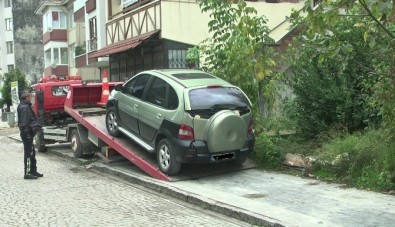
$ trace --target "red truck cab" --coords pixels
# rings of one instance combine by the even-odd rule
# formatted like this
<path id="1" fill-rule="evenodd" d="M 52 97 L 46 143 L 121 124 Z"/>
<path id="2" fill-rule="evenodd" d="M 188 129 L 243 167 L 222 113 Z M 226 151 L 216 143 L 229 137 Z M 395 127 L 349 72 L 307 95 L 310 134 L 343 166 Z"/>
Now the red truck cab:
<path id="1" fill-rule="evenodd" d="M 70 76 L 62 77 L 52 76 L 42 78 L 39 83 L 32 85 L 33 92 L 32 105 L 33 110 L 38 118 L 40 123 L 42 126 L 57 125 L 63 125 L 68 123 L 71 118 L 64 110 L 64 105 L 69 88 L 70 84 L 82 84 L 81 76 Z"/>

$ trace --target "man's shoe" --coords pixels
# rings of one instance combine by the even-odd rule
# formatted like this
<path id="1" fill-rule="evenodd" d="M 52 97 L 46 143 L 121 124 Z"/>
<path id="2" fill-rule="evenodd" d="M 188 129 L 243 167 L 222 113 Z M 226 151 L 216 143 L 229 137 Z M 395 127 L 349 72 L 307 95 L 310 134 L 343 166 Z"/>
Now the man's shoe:
<path id="1" fill-rule="evenodd" d="M 37 172 L 30 174 L 33 175 L 37 177 L 43 177 L 43 174 L 39 173 L 40 172 Z"/>
<path id="2" fill-rule="evenodd" d="M 38 179 L 38 177 L 34 175 L 28 174 L 30 175 L 26 175 L 25 174 L 24 179 Z"/>

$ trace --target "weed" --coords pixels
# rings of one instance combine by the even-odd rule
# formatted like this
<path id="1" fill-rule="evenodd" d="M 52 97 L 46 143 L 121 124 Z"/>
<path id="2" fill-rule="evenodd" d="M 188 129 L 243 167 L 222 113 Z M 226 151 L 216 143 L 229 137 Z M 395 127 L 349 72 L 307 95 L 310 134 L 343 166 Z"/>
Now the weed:
<path id="1" fill-rule="evenodd" d="M 335 181 L 343 183 L 360 188 L 364 188 L 374 190 L 385 190 L 395 188 L 395 151 L 394 153 L 395 142 L 378 130 L 373 130 L 357 135 L 347 135 L 341 138 L 336 138 L 325 143 L 316 155 L 321 162 L 315 166 L 315 172 L 327 179 L 326 176 L 335 176 Z"/>
<path id="2" fill-rule="evenodd" d="M 273 142 L 271 138 L 265 134 L 261 133 L 257 138 L 256 140 L 254 152 L 254 157 L 258 162 L 260 165 L 266 168 L 272 169 L 276 169 L 280 167 L 283 160 L 284 160 L 284 156 L 283 154 Z"/>

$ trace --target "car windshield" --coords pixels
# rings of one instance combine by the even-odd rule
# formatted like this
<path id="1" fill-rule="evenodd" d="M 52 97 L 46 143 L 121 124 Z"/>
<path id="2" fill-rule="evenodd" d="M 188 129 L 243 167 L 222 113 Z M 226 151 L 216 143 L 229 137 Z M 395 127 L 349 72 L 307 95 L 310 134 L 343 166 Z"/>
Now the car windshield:
<path id="1" fill-rule="evenodd" d="M 189 97 L 191 106 L 191 110 L 205 110 L 228 109 L 232 109 L 243 108 L 249 106 L 249 102 L 245 96 L 238 88 L 232 87 L 218 87 L 212 88 L 208 87 L 206 88 L 194 89 L 189 92 Z"/>

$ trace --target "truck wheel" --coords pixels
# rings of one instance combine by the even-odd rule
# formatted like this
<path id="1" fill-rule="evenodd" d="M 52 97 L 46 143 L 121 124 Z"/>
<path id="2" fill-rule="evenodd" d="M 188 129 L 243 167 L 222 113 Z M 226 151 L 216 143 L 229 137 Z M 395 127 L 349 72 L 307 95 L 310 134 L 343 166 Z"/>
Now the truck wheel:
<path id="1" fill-rule="evenodd" d="M 120 132 L 118 128 L 119 124 L 119 122 L 115 109 L 115 107 L 111 107 L 107 110 L 106 117 L 106 125 L 107 131 L 108 131 L 110 135 L 115 136 L 120 136 L 121 133 Z"/>
<path id="2" fill-rule="evenodd" d="M 33 142 L 35 149 L 39 152 L 46 152 L 45 142 L 44 139 L 43 130 L 39 130 L 34 137 Z"/>
<path id="3" fill-rule="evenodd" d="M 79 134 L 77 130 L 78 129 L 73 129 L 71 133 L 71 148 L 74 155 L 74 157 L 78 158 L 82 158 L 83 156 L 82 148 L 82 144 L 80 140 Z"/>
<path id="4" fill-rule="evenodd" d="M 168 139 L 165 138 L 161 140 L 160 141 L 157 147 L 157 159 L 158 165 L 161 171 L 166 174 L 171 175 L 173 175 L 179 172 L 181 168 L 181 163 L 177 162 L 177 161 L 174 156 L 174 152 L 171 145 L 168 140 Z"/>

